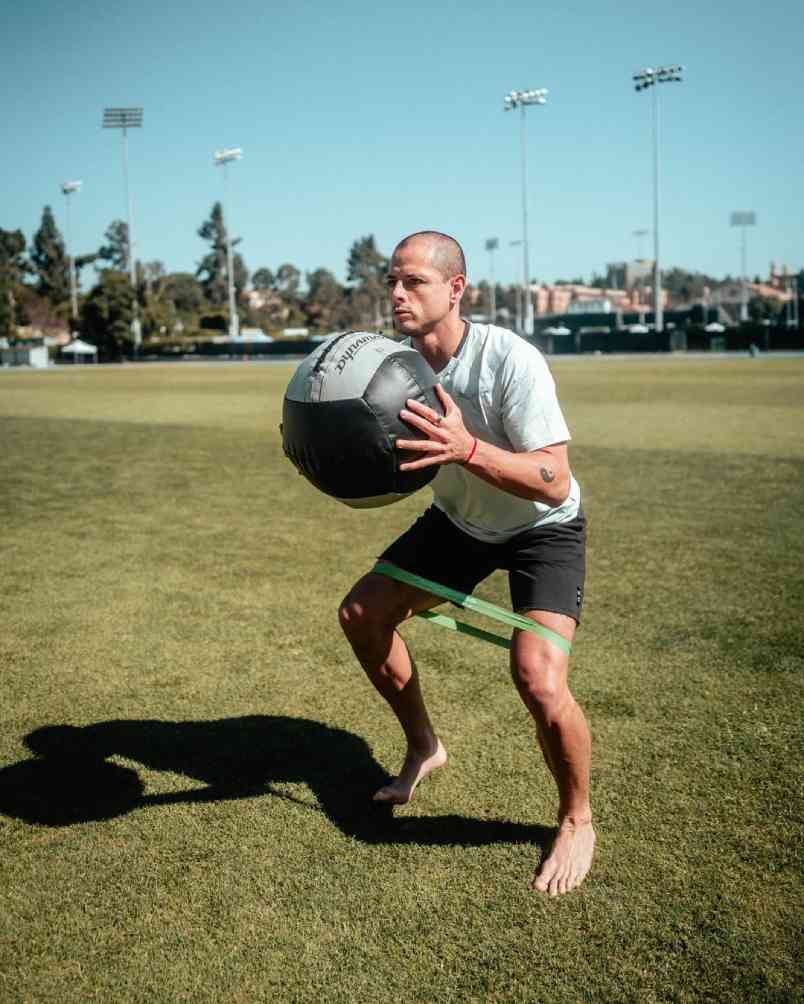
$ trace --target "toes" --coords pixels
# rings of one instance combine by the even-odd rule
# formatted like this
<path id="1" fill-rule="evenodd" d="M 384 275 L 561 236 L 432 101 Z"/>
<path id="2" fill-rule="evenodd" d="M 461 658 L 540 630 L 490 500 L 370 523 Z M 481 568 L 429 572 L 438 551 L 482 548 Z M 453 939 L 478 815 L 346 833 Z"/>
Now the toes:
<path id="1" fill-rule="evenodd" d="M 551 876 L 552 875 L 543 871 L 537 871 L 531 882 L 531 889 L 544 893 L 547 892 Z"/>

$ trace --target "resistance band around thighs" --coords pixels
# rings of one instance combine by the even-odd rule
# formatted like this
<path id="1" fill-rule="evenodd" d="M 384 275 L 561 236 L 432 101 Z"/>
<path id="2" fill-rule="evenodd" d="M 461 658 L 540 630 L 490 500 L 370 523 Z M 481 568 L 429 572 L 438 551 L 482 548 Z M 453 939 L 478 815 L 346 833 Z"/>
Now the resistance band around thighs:
<path id="1" fill-rule="evenodd" d="M 561 635 L 521 615 L 406 571 L 388 562 L 380 561 L 373 568 L 374 572 L 436 595 L 461 607 L 491 618 L 509 626 L 536 634 L 550 642 L 569 656 L 572 644 Z M 510 639 L 433 611 L 425 610 L 416 615 L 439 626 L 484 640 L 501 647 L 510 649 Z"/>

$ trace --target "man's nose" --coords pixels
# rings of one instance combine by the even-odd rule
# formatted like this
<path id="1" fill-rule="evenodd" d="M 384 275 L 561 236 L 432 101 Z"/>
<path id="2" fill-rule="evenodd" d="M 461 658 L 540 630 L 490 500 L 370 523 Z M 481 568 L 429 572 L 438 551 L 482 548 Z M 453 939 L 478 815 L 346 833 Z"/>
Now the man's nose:
<path id="1" fill-rule="evenodd" d="M 389 286 L 389 291 L 391 298 L 394 302 L 401 302 L 404 298 L 404 286 L 401 280 L 398 280 Z"/>

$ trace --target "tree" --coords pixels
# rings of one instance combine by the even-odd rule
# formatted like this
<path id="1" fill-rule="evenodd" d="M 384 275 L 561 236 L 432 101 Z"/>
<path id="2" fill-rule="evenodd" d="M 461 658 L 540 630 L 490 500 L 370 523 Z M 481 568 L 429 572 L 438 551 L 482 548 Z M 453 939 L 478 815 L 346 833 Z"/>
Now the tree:
<path id="1" fill-rule="evenodd" d="M 38 280 L 37 290 L 55 306 L 69 299 L 70 293 L 69 268 L 64 241 L 56 225 L 52 210 L 45 205 L 40 226 L 34 235 L 30 257 Z"/>
<path id="2" fill-rule="evenodd" d="M 761 296 L 754 296 L 748 302 L 747 306 L 749 317 L 754 323 L 758 323 L 762 321 L 773 321 L 778 319 L 783 310 L 778 302 L 769 298 Z"/>
<path id="3" fill-rule="evenodd" d="M 166 277 L 167 273 L 164 265 L 161 261 L 155 260 L 150 262 L 142 263 L 138 261 L 136 264 L 137 285 L 144 287 L 146 295 L 159 295 L 162 280 Z"/>
<path id="4" fill-rule="evenodd" d="M 252 287 L 257 290 L 262 291 L 274 290 L 276 287 L 276 278 L 270 268 L 263 267 L 256 270 L 251 278 Z"/>
<path id="5" fill-rule="evenodd" d="M 308 273 L 307 278 L 308 291 L 305 304 L 305 310 L 309 325 L 322 329 L 331 330 L 342 326 L 346 319 L 346 300 L 344 291 L 332 272 L 320 267 L 312 273 Z"/>
<path id="6" fill-rule="evenodd" d="M 119 359 L 133 339 L 131 327 L 134 316 L 135 294 L 127 277 L 111 269 L 103 272 L 98 283 L 91 291 L 84 302 L 82 312 L 82 331 L 89 341 L 96 345 L 105 358 Z"/>
<path id="7" fill-rule="evenodd" d="M 706 289 L 718 286 L 718 281 L 702 273 L 690 272 L 680 268 L 672 268 L 665 271 L 662 276 L 662 285 L 667 292 L 672 302 L 683 303 L 688 303 L 702 300 Z"/>
<path id="8" fill-rule="evenodd" d="M 129 233 L 127 223 L 121 220 L 115 220 L 109 225 L 103 237 L 107 243 L 101 246 L 98 252 L 98 258 L 107 263 L 106 267 L 116 271 L 126 273 L 129 269 Z"/>
<path id="9" fill-rule="evenodd" d="M 476 300 L 473 306 L 473 310 L 483 314 L 491 319 L 492 304 L 491 299 L 491 288 L 490 283 L 484 279 L 478 282 L 476 288 Z"/>
<path id="10" fill-rule="evenodd" d="M 82 255 L 78 255 L 74 257 L 73 261 L 76 274 L 76 285 L 80 290 L 81 280 L 81 270 L 99 259 L 99 252 Z"/>
<path id="11" fill-rule="evenodd" d="M 504 316 L 509 323 L 513 323 L 515 319 L 519 317 L 521 310 L 521 301 L 522 291 L 521 286 L 514 284 L 503 287 L 498 286 L 497 299 L 497 307 L 498 313 L 504 311 Z"/>
<path id="12" fill-rule="evenodd" d="M 201 286 L 194 276 L 188 273 L 179 272 L 167 275 L 161 282 L 160 286 L 162 298 L 172 304 L 177 314 L 187 316 L 195 314 L 204 307 L 204 294 Z"/>
<path id="13" fill-rule="evenodd" d="M 382 307 L 386 298 L 386 285 L 385 281 L 388 267 L 388 259 L 378 251 L 373 234 L 355 241 L 350 248 L 347 265 L 347 277 L 357 295 L 352 297 L 353 304 L 361 315 L 360 323 L 373 324 L 378 327 L 383 324 Z"/>
<path id="14" fill-rule="evenodd" d="M 285 263 L 276 274 L 269 267 L 262 267 L 256 270 L 250 279 L 254 291 L 257 295 L 251 298 L 248 316 L 249 323 L 267 330 L 278 326 L 299 323 L 303 320 L 298 302 L 299 271 L 293 266 Z"/>
<path id="15" fill-rule="evenodd" d="M 301 273 L 296 267 L 288 263 L 284 263 L 278 268 L 276 279 L 276 287 L 281 296 L 289 303 L 295 301 L 298 296 L 298 289 L 301 278 Z"/>
<path id="16" fill-rule="evenodd" d="M 16 334 L 16 326 L 14 316 L 14 305 L 12 301 L 10 289 L 6 289 L 1 279 L 0 281 L 0 341 L 7 342 L 13 341 Z"/>
<path id="17" fill-rule="evenodd" d="M 0 338 L 10 339 L 14 337 L 16 330 L 15 316 L 17 303 L 15 295 L 15 288 L 21 281 L 27 267 L 23 257 L 26 244 L 23 233 L 19 230 L 7 231 L 0 228 Z"/>
<path id="18" fill-rule="evenodd" d="M 196 272 L 196 277 L 200 279 L 206 297 L 212 305 L 220 306 L 228 302 L 227 249 L 227 235 L 221 202 L 214 202 L 210 216 L 198 230 L 198 235 L 210 244 L 210 250 L 201 261 Z M 233 275 L 237 298 L 243 291 L 248 281 L 248 272 L 240 254 L 233 254 Z M 240 238 L 234 238 L 230 241 L 233 248 L 240 243 Z"/>

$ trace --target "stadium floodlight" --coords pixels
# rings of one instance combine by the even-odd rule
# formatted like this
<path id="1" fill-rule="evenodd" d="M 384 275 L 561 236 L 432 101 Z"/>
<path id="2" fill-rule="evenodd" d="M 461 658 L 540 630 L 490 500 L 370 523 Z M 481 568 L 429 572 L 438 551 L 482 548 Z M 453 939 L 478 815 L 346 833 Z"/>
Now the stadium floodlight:
<path id="1" fill-rule="evenodd" d="M 143 107 L 106 107 L 103 113 L 102 128 L 118 128 L 122 131 L 124 179 L 127 207 L 127 227 L 126 257 L 132 290 L 136 290 L 136 274 L 134 252 L 133 219 L 132 201 L 129 188 L 127 132 L 129 128 L 141 128 L 143 123 Z M 140 319 L 136 316 L 132 322 L 135 351 L 138 349 L 141 339 Z M 137 308 L 135 296 L 135 313 Z"/>
<path id="2" fill-rule="evenodd" d="M 681 82 L 683 66 L 678 65 L 655 68 L 648 67 L 636 72 L 632 78 L 637 92 L 653 88 L 652 110 L 653 114 L 653 174 L 654 220 L 653 232 L 654 240 L 654 327 L 657 332 L 663 331 L 663 309 L 661 301 L 661 274 L 659 244 L 659 138 L 658 84 L 670 82 Z"/>
<path id="3" fill-rule="evenodd" d="M 242 158 L 242 148 L 232 148 L 214 152 L 214 163 L 219 166 Z"/>
<path id="4" fill-rule="evenodd" d="M 747 227 L 756 225 L 756 213 L 752 211 L 735 211 L 730 214 L 730 225 L 741 229 L 741 291 L 740 320 L 745 323 L 748 319 L 747 274 L 747 250 L 746 231 Z"/>
<path id="5" fill-rule="evenodd" d="M 222 203 L 224 229 L 226 240 L 229 317 L 229 339 L 236 339 L 239 335 L 239 319 L 236 308 L 232 245 L 229 229 L 226 225 L 225 206 L 228 184 L 228 173 L 227 164 L 241 159 L 243 152 L 241 148 L 231 148 L 215 151 L 213 159 L 215 166 L 223 167 L 224 181 L 224 196 Z"/>
<path id="6" fill-rule="evenodd" d="M 78 313 L 77 306 L 77 287 L 74 256 L 72 254 L 71 225 L 70 214 L 70 195 L 79 193 L 83 182 L 75 179 L 74 181 L 66 181 L 61 184 L 61 192 L 65 196 L 66 214 L 66 228 L 68 263 L 70 283 L 71 307 L 71 315 L 73 322 L 77 320 Z"/>
<path id="7" fill-rule="evenodd" d="M 521 170 L 522 174 L 523 272 L 523 300 L 522 333 L 532 335 L 534 330 L 532 298 L 530 292 L 529 258 L 527 203 L 527 158 L 526 121 L 525 110 L 528 105 L 546 105 L 548 91 L 545 87 L 523 91 L 510 91 L 504 98 L 504 112 L 519 108 L 521 113 Z"/>
<path id="8" fill-rule="evenodd" d="M 490 323 L 496 323 L 496 288 L 494 268 L 494 253 L 499 247 L 499 239 L 495 237 L 485 240 L 485 248 L 489 254 L 489 293 L 490 291 L 489 303 Z"/>

